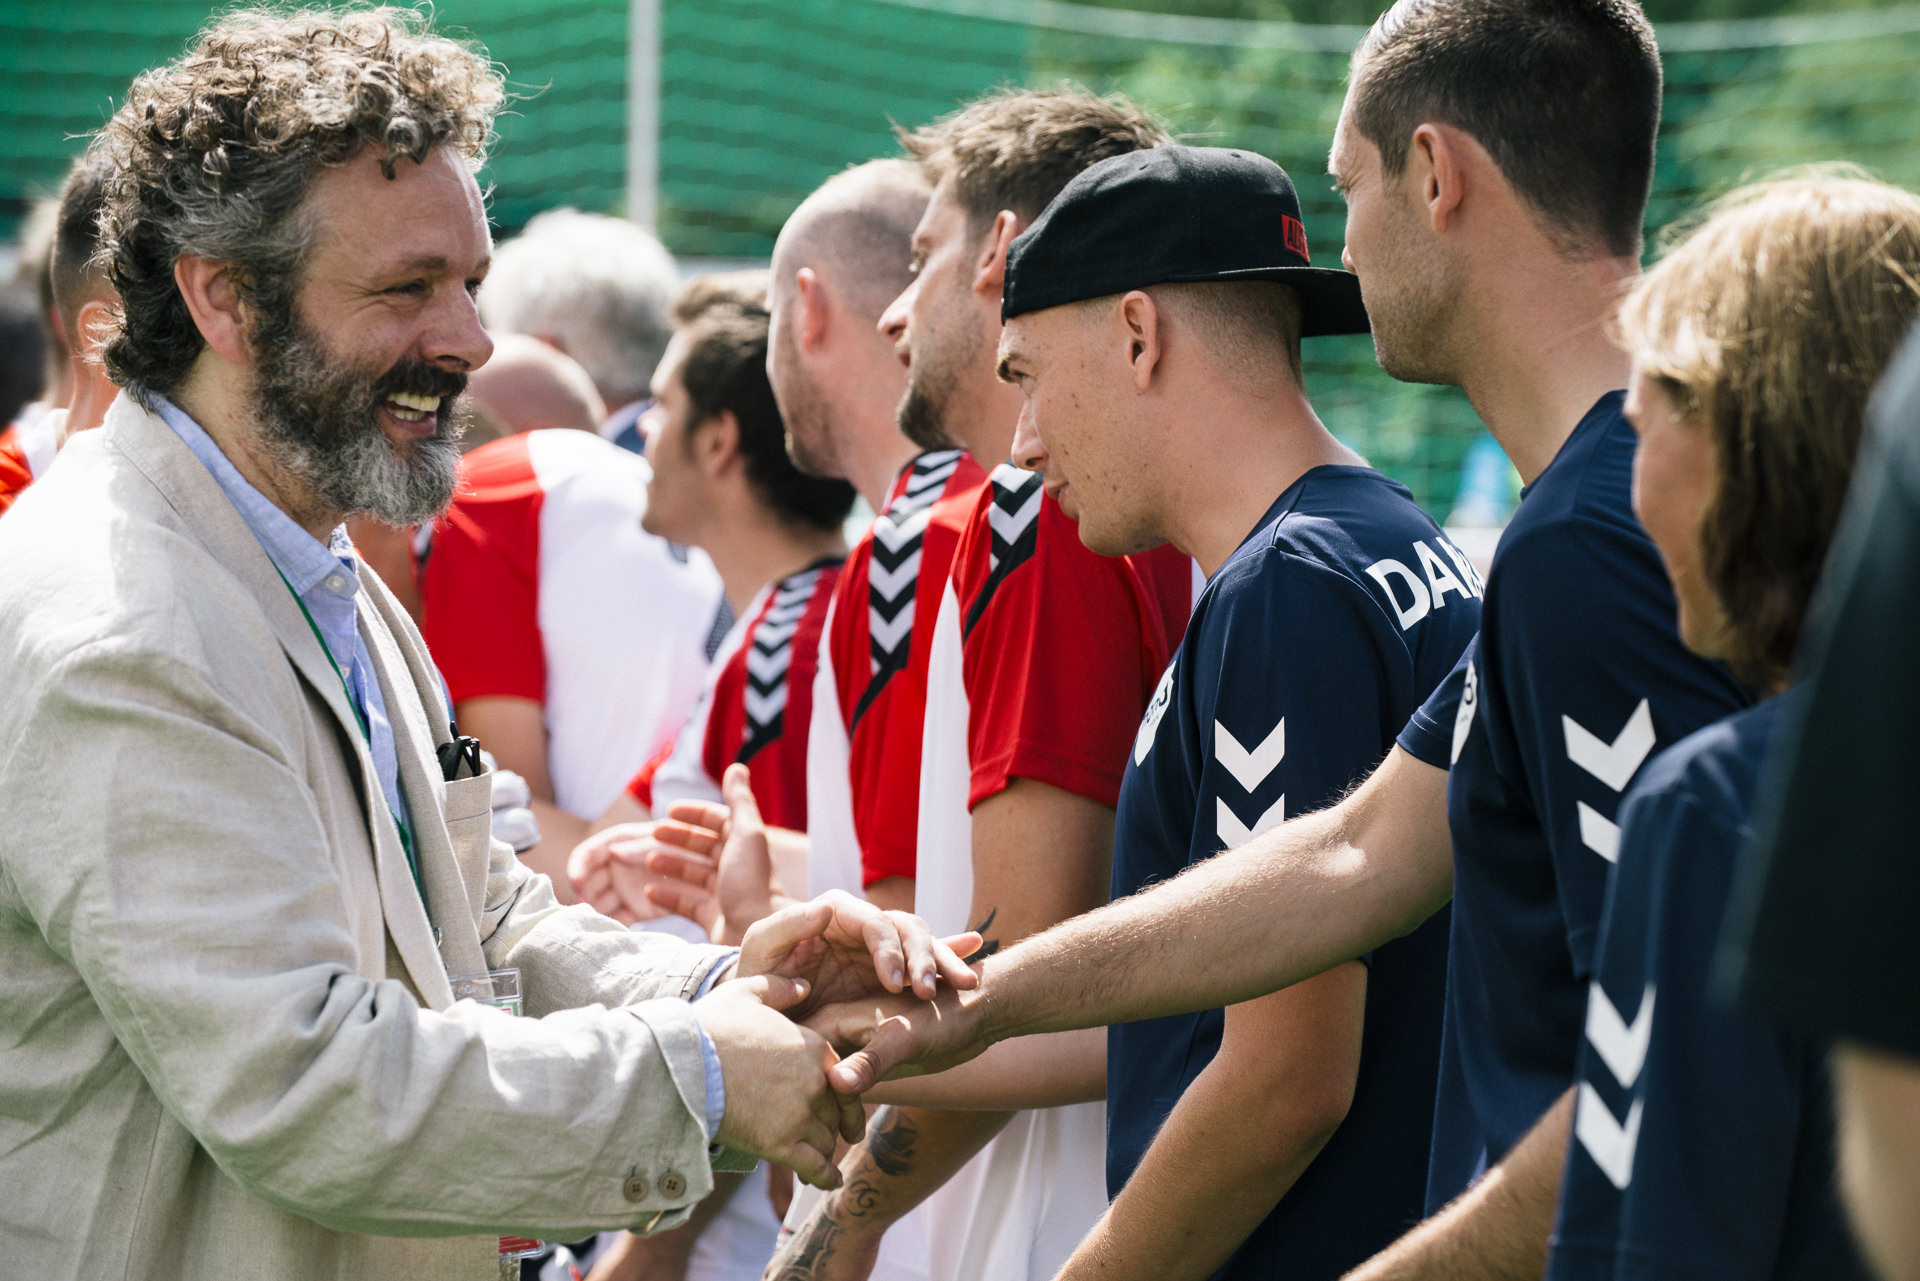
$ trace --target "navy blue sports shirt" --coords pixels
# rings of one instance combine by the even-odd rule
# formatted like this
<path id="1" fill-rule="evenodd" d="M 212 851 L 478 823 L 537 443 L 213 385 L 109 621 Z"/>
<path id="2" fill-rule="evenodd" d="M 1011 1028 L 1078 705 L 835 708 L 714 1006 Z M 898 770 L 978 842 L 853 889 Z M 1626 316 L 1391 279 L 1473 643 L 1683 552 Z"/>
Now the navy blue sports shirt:
<path id="1" fill-rule="evenodd" d="M 1630 510 L 1631 472 L 1636 437 L 1621 413 L 1624 392 L 1603 396 L 1529 488 L 1495 551 L 1475 650 L 1400 734 L 1400 746 L 1429 764 L 1451 768 L 1447 799 L 1455 867 L 1445 1021 L 1427 1198 L 1431 1213 L 1500 1159 L 1572 1084 L 1598 923 L 1619 842 L 1618 801 L 1644 763 L 1658 750 L 1752 701 L 1724 668 L 1689 653 L 1678 639 L 1675 600 L 1658 554 Z"/>
<path id="2" fill-rule="evenodd" d="M 1446 675 L 1479 624 L 1481 583 L 1473 568 L 1400 486 L 1368 467 L 1323 466 L 1290 485 L 1208 583 L 1141 726 L 1122 785 L 1117 814 L 1113 890 L 1117 898 L 1167 877 L 1288 817 L 1323 807 L 1374 768 L 1414 709 Z M 1444 915 L 1372 954 L 1358 1088 L 1348 1117 L 1316 1160 L 1222 1271 L 1221 1276 L 1333 1278 L 1393 1240 L 1420 1212 L 1435 1081 L 1446 946 Z M 1108 1040 L 1108 1189 L 1117 1195 L 1179 1097 L 1219 1050 L 1225 1014 L 1215 1010 L 1113 1027 Z"/>
<path id="3" fill-rule="evenodd" d="M 1740 712 L 1683 740 L 1650 763 L 1620 806 L 1620 856 L 1602 921 L 1579 1061 L 1577 1111 L 1548 1273 L 1549 1281 L 1865 1281 L 1867 1274 L 1853 1251 L 1834 1187 L 1833 1138 L 1823 1040 L 1790 1032 L 1726 1007 L 1709 993 L 1711 970 L 1737 860 L 1750 840 L 1752 807 L 1768 742 L 1789 695 Z"/>

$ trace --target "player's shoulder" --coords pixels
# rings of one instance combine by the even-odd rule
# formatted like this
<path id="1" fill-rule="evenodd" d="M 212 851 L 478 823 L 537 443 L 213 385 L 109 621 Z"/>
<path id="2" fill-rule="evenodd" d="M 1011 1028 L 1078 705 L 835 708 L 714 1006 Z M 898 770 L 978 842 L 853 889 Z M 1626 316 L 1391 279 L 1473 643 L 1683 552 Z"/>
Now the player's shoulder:
<path id="1" fill-rule="evenodd" d="M 649 470 L 645 460 L 591 433 L 575 429 L 542 429 L 504 437 L 474 449 L 461 460 L 461 483 L 455 501 L 464 504 L 518 501 L 562 494 L 575 489 L 616 486 L 623 492 L 641 493 Z"/>
<path id="2" fill-rule="evenodd" d="M 1622 807 L 1623 818 L 1630 810 L 1691 804 L 1707 815 L 1719 816 L 1730 823 L 1743 825 L 1751 808 L 1768 747 L 1783 712 L 1793 702 L 1791 695 L 1769 699 L 1709 724 L 1677 742 L 1650 761 L 1630 789 Z"/>

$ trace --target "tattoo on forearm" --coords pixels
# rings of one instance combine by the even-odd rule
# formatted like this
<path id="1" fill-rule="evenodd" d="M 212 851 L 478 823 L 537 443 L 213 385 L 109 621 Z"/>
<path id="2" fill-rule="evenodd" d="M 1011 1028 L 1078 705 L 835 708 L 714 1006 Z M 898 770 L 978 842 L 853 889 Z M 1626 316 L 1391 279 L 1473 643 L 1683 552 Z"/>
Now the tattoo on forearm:
<path id="1" fill-rule="evenodd" d="M 809 1219 L 773 1260 L 768 1274 L 772 1281 L 811 1281 L 820 1267 L 832 1257 L 841 1228 L 821 1206 Z"/>
<path id="2" fill-rule="evenodd" d="M 880 1190 L 865 1178 L 858 1178 L 846 1185 L 840 1196 L 841 1203 L 848 1209 L 850 1217 L 861 1218 L 872 1212 L 880 1200 Z"/>
<path id="3" fill-rule="evenodd" d="M 867 1141 L 869 1158 L 881 1172 L 891 1177 L 900 1177 L 909 1172 L 912 1167 L 918 1133 L 913 1123 L 895 1107 L 887 1106 L 876 1113 L 870 1126 Z"/>
<path id="4" fill-rule="evenodd" d="M 964 960 L 969 963 L 981 960 L 996 954 L 1000 946 L 999 940 L 987 936 L 987 932 L 991 927 L 997 915 L 997 907 L 990 910 L 985 919 L 972 930 L 982 936 L 983 941 L 980 947 Z"/>

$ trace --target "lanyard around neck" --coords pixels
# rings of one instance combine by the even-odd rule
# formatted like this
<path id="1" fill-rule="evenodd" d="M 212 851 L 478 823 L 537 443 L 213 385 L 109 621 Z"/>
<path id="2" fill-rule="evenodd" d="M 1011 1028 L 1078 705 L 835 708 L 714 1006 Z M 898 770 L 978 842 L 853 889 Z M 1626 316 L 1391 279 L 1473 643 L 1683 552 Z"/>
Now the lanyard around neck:
<path id="1" fill-rule="evenodd" d="M 275 563 L 276 572 L 294 600 L 339 682 L 371 756 L 373 747 L 369 722 L 331 650 L 304 600 Z M 424 902 L 424 894 L 410 827 L 389 803 L 388 809 L 397 829 L 412 878 Z M 384 787 L 380 791 L 384 802 Z"/>

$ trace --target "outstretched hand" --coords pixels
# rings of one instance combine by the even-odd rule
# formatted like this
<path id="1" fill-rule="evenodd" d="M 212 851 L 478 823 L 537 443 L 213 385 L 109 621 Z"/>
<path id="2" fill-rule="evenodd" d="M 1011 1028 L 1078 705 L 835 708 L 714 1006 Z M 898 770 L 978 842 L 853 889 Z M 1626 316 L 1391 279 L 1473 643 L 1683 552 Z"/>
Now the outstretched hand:
<path id="1" fill-rule="evenodd" d="M 970 933 L 936 940 L 924 921 L 908 913 L 886 911 L 842 891 L 831 891 L 812 901 L 780 910 L 747 931 L 735 973 L 741 977 L 764 974 L 806 982 L 809 996 L 789 1012 L 798 1020 L 824 1005 L 910 989 L 922 1002 L 935 996 L 943 979 L 950 988 L 971 989 L 979 977 L 960 959 L 980 945 L 979 935 Z"/>
<path id="2" fill-rule="evenodd" d="M 735 763 L 727 768 L 722 781 L 723 806 L 697 801 L 676 803 L 669 808 L 669 820 L 654 825 L 654 841 L 641 856 L 648 875 L 644 893 L 653 906 L 705 924 L 714 942 L 737 946 L 752 925 L 793 902 L 777 881 L 766 828 L 745 765 Z"/>
<path id="3" fill-rule="evenodd" d="M 669 878 L 650 869 L 650 856 L 665 849 L 657 830 L 668 825 L 654 821 L 621 823 L 591 834 L 577 845 L 568 857 L 567 871 L 576 899 L 627 925 L 659 917 L 666 910 L 676 911 L 708 930 L 710 938 L 719 921 L 719 905 L 710 895 L 687 894 L 670 907 L 658 903 L 649 896 L 648 888 Z"/>

